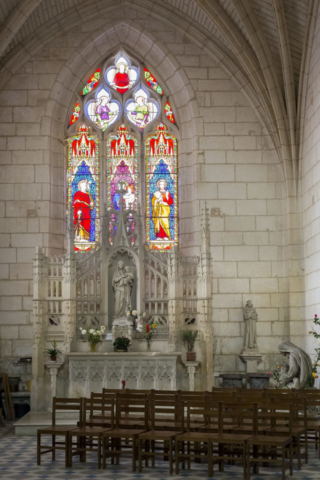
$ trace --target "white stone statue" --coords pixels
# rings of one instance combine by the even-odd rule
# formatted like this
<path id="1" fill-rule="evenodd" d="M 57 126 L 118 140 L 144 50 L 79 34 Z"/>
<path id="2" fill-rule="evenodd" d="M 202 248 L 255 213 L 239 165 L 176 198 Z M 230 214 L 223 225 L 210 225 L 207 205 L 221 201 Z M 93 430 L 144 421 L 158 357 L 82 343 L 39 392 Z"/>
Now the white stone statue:
<path id="1" fill-rule="evenodd" d="M 256 334 L 256 322 L 258 319 L 258 315 L 255 309 L 251 300 L 248 300 L 245 307 L 243 309 L 243 315 L 245 323 L 245 333 L 244 350 L 249 349 L 257 349 Z"/>
<path id="2" fill-rule="evenodd" d="M 312 374 L 312 362 L 308 354 L 298 347 L 290 342 L 286 342 L 279 343 L 278 348 L 280 353 L 285 356 L 289 356 L 289 364 L 282 365 L 280 372 L 279 385 L 282 388 L 290 388 L 301 389 L 305 387 Z"/>
<path id="3" fill-rule="evenodd" d="M 112 281 L 112 285 L 115 297 L 114 300 L 114 318 L 122 318 L 126 316 L 126 312 L 132 309 L 131 300 L 131 295 L 133 287 L 134 281 L 134 277 L 132 272 L 130 272 L 130 267 L 126 266 L 125 268 L 122 261 L 119 261 L 117 269 L 114 274 Z"/>

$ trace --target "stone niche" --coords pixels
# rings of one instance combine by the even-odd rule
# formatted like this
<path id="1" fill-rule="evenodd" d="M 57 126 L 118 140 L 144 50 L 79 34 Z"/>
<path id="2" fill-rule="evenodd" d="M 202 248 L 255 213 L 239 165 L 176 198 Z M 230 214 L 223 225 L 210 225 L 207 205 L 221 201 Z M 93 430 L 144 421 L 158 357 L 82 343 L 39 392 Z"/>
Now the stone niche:
<path id="1" fill-rule="evenodd" d="M 110 257 L 107 273 L 107 294 L 108 304 L 106 318 L 106 326 L 109 330 L 112 329 L 113 322 L 114 318 L 114 293 L 112 283 L 113 276 L 117 269 L 120 261 L 124 263 L 124 267 L 129 267 L 130 271 L 133 275 L 134 281 L 131 296 L 131 306 L 133 310 L 137 310 L 138 306 L 137 293 L 139 289 L 139 270 L 136 266 L 136 263 L 134 258 L 130 252 L 123 250 L 119 250 Z"/>

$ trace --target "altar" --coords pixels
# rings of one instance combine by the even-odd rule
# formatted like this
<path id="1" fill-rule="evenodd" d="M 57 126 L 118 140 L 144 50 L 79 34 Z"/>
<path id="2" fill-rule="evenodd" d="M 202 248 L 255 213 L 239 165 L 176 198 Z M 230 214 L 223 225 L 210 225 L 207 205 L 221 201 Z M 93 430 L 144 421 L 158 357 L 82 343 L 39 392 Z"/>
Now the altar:
<path id="1" fill-rule="evenodd" d="M 102 392 L 102 388 L 112 388 L 121 389 L 123 385 L 122 382 L 125 381 L 125 388 L 134 389 L 143 389 L 176 390 L 177 371 L 180 354 L 175 352 L 169 353 L 148 352 L 108 353 L 93 353 L 83 354 L 74 352 L 67 354 L 69 362 L 69 397 L 89 397 L 92 392 Z"/>
<path id="2" fill-rule="evenodd" d="M 120 211 L 114 208 L 106 209 L 101 217 L 99 243 L 96 248 L 88 251 L 78 251 L 75 245 L 74 214 L 71 204 L 68 213 L 67 236 L 67 250 L 64 255 L 46 256 L 41 248 L 37 248 L 34 259 L 33 284 L 33 340 L 31 402 L 31 411 L 46 411 L 50 408 L 52 396 L 89 397 L 92 392 L 101 392 L 103 388 L 122 388 L 122 380 L 128 389 L 147 389 L 172 390 L 189 388 L 189 373 L 185 360 L 185 350 L 182 344 L 182 330 L 198 330 L 196 347 L 198 367 L 192 382 L 195 388 L 211 390 L 213 383 L 213 365 L 211 307 L 211 265 L 209 219 L 207 207 L 202 210 L 201 221 L 201 246 L 199 256 L 186 256 L 175 246 L 166 251 L 156 251 L 147 247 L 142 226 L 142 216 L 139 210 L 124 207 L 123 197 L 125 192 L 120 183 L 118 193 L 120 197 Z M 91 353 L 88 342 L 88 332 L 102 328 L 103 332 L 97 353 Z M 146 339 L 141 330 L 141 321 L 145 325 L 158 324 L 152 339 L 151 352 L 147 351 Z M 127 353 L 112 352 L 115 338 L 123 336 L 130 340 L 131 346 Z M 44 353 L 54 340 L 60 352 L 55 366 Z"/>

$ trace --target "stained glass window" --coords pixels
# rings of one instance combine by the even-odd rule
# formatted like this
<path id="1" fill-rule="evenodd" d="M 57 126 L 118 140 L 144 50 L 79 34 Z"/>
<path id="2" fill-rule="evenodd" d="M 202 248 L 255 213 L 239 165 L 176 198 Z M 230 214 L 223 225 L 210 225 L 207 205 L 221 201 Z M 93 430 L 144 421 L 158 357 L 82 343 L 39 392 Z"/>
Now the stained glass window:
<path id="1" fill-rule="evenodd" d="M 75 247 L 75 251 L 87 251 L 95 247 L 99 239 L 100 203 L 100 183 L 99 160 L 99 149 L 97 137 L 89 135 L 89 129 L 85 124 L 81 124 L 78 129 L 78 135 L 71 137 L 68 142 L 68 172 L 67 176 L 68 190 L 68 205 L 72 204 L 74 211 Z"/>
<path id="2" fill-rule="evenodd" d="M 129 120 L 134 124 L 142 131 L 143 131 L 146 126 L 155 119 L 158 114 L 159 110 L 158 103 L 154 100 L 149 98 L 149 93 L 145 89 L 140 86 L 133 94 L 134 99 L 130 99 L 126 104 L 126 112 Z"/>
<path id="3" fill-rule="evenodd" d="M 102 86 L 97 92 L 95 96 L 95 100 L 89 101 L 86 105 L 86 113 L 89 118 L 93 122 L 103 131 L 104 131 L 112 124 L 118 119 L 120 112 L 120 105 L 116 100 L 112 100 L 110 92 Z"/>
<path id="4" fill-rule="evenodd" d="M 157 250 L 168 250 L 174 245 L 178 245 L 178 190 L 177 167 L 177 143 L 175 137 L 166 133 L 168 128 L 160 122 L 156 130 L 156 134 L 148 137 L 146 141 L 146 233 L 147 243 L 150 248 Z"/>
<path id="5" fill-rule="evenodd" d="M 164 107 L 164 109 L 166 116 L 171 123 L 175 124 L 175 120 L 173 112 L 169 102 L 167 101 Z"/>
<path id="6" fill-rule="evenodd" d="M 125 209 L 136 209 L 137 205 L 137 191 L 138 157 L 137 140 L 128 134 L 127 127 L 123 123 L 117 130 L 118 134 L 109 136 L 107 147 L 107 178 L 108 188 L 107 192 L 108 204 L 108 208 L 114 207 L 120 211 L 120 196 L 117 192 L 122 186 L 127 192 L 123 197 Z"/>
<path id="7" fill-rule="evenodd" d="M 150 87 L 160 95 L 163 95 L 164 92 L 163 91 L 157 80 L 155 78 L 145 67 L 144 70 L 144 76 L 147 83 Z"/>
<path id="8" fill-rule="evenodd" d="M 81 111 L 81 108 L 79 102 L 76 102 L 71 118 L 70 123 L 70 125 L 74 124 L 78 119 L 80 115 Z"/>
<path id="9" fill-rule="evenodd" d="M 82 91 L 81 94 L 83 96 L 87 95 L 90 92 L 98 85 L 100 77 L 101 71 L 101 70 L 99 67 L 90 78 L 85 86 Z"/>
<path id="10" fill-rule="evenodd" d="M 106 74 L 106 80 L 109 85 L 120 93 L 123 94 L 131 88 L 137 81 L 139 72 L 138 68 L 131 66 L 131 63 L 128 57 L 123 54 L 121 54 L 116 57 L 115 61 L 115 65 L 107 69 Z"/>

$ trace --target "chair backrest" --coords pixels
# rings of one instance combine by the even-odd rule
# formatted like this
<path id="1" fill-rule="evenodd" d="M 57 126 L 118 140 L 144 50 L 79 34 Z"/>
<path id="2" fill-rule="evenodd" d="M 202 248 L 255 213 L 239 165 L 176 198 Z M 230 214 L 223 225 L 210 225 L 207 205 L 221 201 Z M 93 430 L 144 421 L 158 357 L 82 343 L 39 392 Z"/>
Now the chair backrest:
<path id="1" fill-rule="evenodd" d="M 56 424 L 56 414 L 58 410 L 78 412 L 78 419 L 81 423 L 82 412 L 83 408 L 83 398 L 61 398 L 53 397 L 52 410 L 52 425 L 55 426 Z"/>
<path id="2" fill-rule="evenodd" d="M 219 428 L 218 430 L 219 434 L 223 434 L 223 426 L 231 422 L 235 425 L 239 426 L 251 424 L 253 429 L 254 408 L 253 407 L 254 404 L 251 402 L 246 403 L 234 402 L 219 402 L 219 411 L 218 409 L 219 417 Z M 250 423 L 247 421 L 250 420 Z"/>
<path id="3" fill-rule="evenodd" d="M 152 430 L 156 429 L 164 420 L 169 425 L 176 426 L 180 422 L 181 424 L 181 414 L 180 416 L 181 403 L 177 394 L 173 396 L 175 397 L 170 396 L 170 398 L 157 398 L 157 395 L 150 395 L 150 425 Z"/>
<path id="4" fill-rule="evenodd" d="M 102 391 L 103 394 L 112 393 L 120 393 L 126 391 L 122 389 L 103 388 Z"/>
<path id="5" fill-rule="evenodd" d="M 146 429 L 148 428 L 149 420 L 149 399 L 147 394 L 142 394 L 140 393 L 135 395 L 127 394 L 117 394 L 116 403 L 116 428 L 120 428 L 120 424 L 121 416 L 124 412 L 126 415 L 135 414 L 139 414 L 144 420 L 143 424 Z"/>
<path id="6" fill-rule="evenodd" d="M 261 421 L 266 421 L 270 422 L 270 426 L 274 428 L 279 427 L 279 426 L 288 428 L 288 435 L 292 435 L 292 425 L 294 421 L 293 412 L 294 411 L 292 403 L 287 402 L 277 403 L 279 402 L 261 403 L 254 403 L 254 435 L 258 435 L 258 426 Z"/>
<path id="7" fill-rule="evenodd" d="M 85 398 L 83 400 L 83 410 L 81 422 L 81 426 L 84 427 L 87 422 L 87 417 L 89 413 L 90 419 L 101 419 L 101 420 L 107 416 L 110 420 L 111 428 L 115 427 L 114 426 L 115 404 L 115 398 L 107 398 L 106 396 L 102 396 L 102 398 L 89 398 L 91 399 Z"/>

